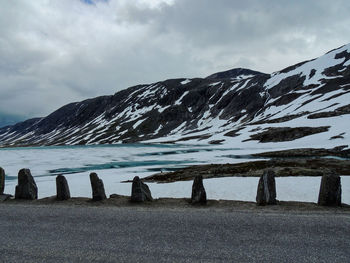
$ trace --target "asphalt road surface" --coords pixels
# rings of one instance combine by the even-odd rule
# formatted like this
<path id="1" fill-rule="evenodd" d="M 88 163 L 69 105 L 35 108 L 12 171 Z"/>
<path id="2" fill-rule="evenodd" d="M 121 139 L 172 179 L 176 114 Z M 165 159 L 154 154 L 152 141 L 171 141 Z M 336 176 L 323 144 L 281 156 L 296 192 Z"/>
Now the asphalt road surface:
<path id="1" fill-rule="evenodd" d="M 229 211 L 222 209 L 189 209 L 122 207 L 96 207 L 32 206 L 0 204 L 0 262 L 169 262 L 343 262 L 350 262 L 350 214 L 331 212 L 297 212 Z"/>

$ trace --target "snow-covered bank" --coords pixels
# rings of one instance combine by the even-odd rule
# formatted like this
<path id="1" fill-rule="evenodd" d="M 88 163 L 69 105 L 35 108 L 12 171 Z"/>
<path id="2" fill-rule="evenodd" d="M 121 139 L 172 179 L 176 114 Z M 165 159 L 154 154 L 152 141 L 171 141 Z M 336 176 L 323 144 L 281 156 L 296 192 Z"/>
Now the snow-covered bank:
<path id="1" fill-rule="evenodd" d="M 217 178 L 204 180 L 204 185 L 206 189 L 208 199 L 223 200 L 255 201 L 258 182 L 259 178 L 239 177 L 229 177 L 227 178 Z M 321 177 L 282 177 L 276 179 L 277 199 L 283 201 L 317 202 L 318 195 Z M 182 181 L 171 183 L 162 184 L 154 183 L 148 183 L 151 191 L 154 198 L 168 197 L 177 198 L 189 198 L 191 195 L 192 181 Z M 75 197 L 91 197 L 91 188 L 88 173 L 79 175 L 66 175 L 71 191 L 71 195 Z M 131 195 L 131 183 L 122 183 L 110 174 L 103 172 L 98 175 L 103 179 L 107 195 L 115 193 L 122 195 Z M 37 183 L 39 191 L 39 198 L 55 195 L 56 191 L 56 187 L 54 177 L 50 178 L 37 178 Z M 350 204 L 350 176 L 341 176 L 342 188 L 342 203 Z M 17 182 L 13 181 L 6 185 L 6 191 L 13 194 L 15 186 Z"/>

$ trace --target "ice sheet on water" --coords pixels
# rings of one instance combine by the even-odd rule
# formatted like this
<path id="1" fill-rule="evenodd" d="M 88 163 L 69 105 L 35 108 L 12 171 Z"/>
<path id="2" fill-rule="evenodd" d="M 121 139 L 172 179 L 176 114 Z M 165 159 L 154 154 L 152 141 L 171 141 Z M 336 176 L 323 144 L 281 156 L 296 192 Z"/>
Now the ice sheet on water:
<path id="1" fill-rule="evenodd" d="M 104 182 L 107 195 L 114 193 L 125 195 L 130 195 L 132 184 L 120 182 L 126 180 L 130 180 L 136 175 L 141 177 L 148 176 L 157 172 L 179 169 L 188 165 L 212 163 L 234 163 L 251 160 L 250 154 L 254 152 L 270 151 L 267 147 L 263 149 L 253 148 L 226 148 L 222 146 L 178 145 L 151 145 L 136 144 L 132 145 L 48 147 L 1 149 L 2 165 L 6 172 L 6 181 L 5 192 L 13 194 L 17 181 L 17 174 L 20 168 L 30 168 L 38 186 L 39 192 L 39 198 L 56 195 L 55 176 L 60 173 L 65 174 L 70 187 L 72 196 L 91 197 L 91 188 L 89 178 L 89 173 L 95 170 Z M 258 178 L 244 178 L 230 177 L 203 180 L 209 199 L 220 199 L 254 201 L 256 193 Z M 299 178 L 276 178 L 278 199 L 315 202 L 317 200 L 320 178 L 297 177 Z M 165 184 L 149 183 L 150 188 L 154 197 L 190 197 L 192 181 Z M 350 177 L 342 177 L 343 195 L 343 203 L 350 203 Z"/>

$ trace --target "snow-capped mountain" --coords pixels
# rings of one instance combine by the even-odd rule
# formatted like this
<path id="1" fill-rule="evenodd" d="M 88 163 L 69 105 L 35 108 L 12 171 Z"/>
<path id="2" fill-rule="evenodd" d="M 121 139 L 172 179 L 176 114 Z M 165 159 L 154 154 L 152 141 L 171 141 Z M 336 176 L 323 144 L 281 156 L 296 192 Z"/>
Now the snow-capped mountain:
<path id="1" fill-rule="evenodd" d="M 300 63 L 270 75 L 246 69 L 234 69 L 213 74 L 206 78 L 182 79 L 172 79 L 147 85 L 138 85 L 121 91 L 111 96 L 104 96 L 66 105 L 44 118 L 31 119 L 12 126 L 8 126 L 0 129 L 0 146 L 7 146 L 100 144 L 129 142 L 213 143 L 241 147 L 253 147 L 258 142 L 268 146 L 277 143 L 282 147 L 306 147 L 312 145 L 324 146 L 350 144 L 350 44 L 331 51 L 316 59 Z"/>

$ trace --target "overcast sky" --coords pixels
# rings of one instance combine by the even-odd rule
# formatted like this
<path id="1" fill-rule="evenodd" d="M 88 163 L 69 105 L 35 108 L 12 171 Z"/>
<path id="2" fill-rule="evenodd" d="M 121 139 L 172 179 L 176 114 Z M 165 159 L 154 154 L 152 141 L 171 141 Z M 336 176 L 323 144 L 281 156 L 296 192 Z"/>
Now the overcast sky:
<path id="1" fill-rule="evenodd" d="M 136 84 L 155 82 L 169 78 L 192 77 L 204 77 L 215 72 L 238 67 L 244 67 L 268 73 L 280 70 L 290 65 L 319 56 L 332 49 L 350 42 L 350 0 L 244 0 L 106 0 L 6 0 L 0 4 L 0 113 L 13 113 L 27 117 L 44 116 L 67 103 L 101 95 L 112 94 L 120 90 Z"/>

